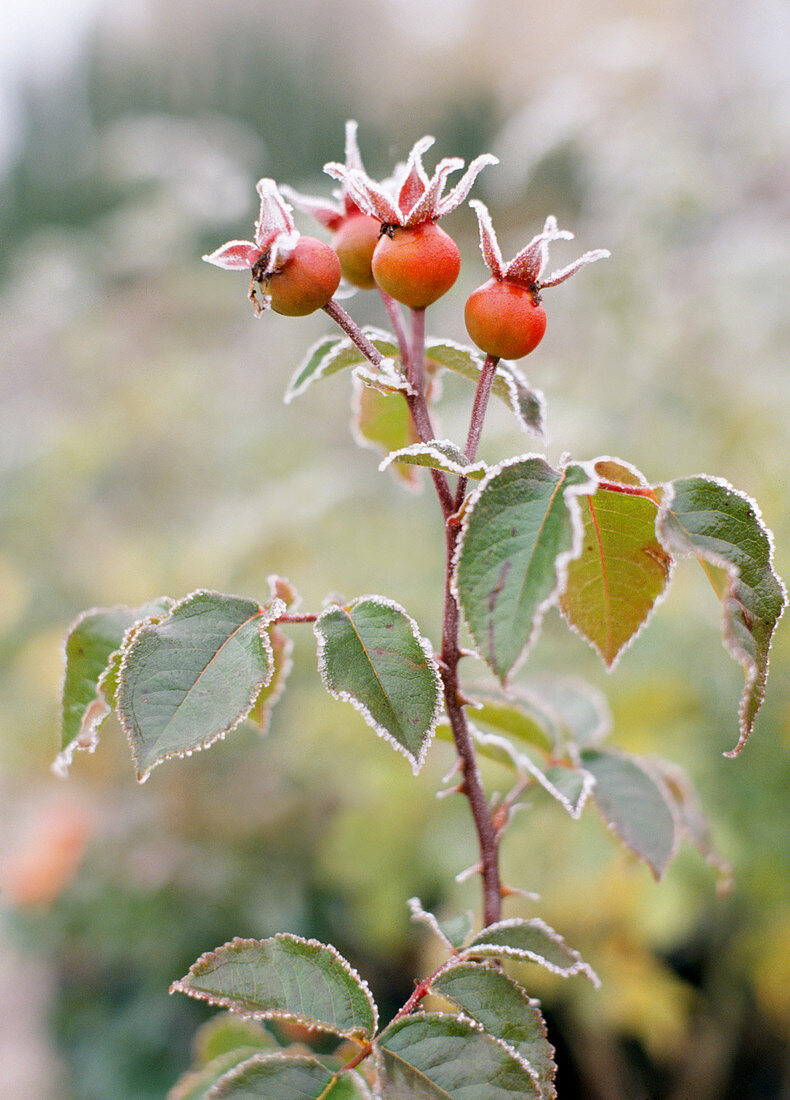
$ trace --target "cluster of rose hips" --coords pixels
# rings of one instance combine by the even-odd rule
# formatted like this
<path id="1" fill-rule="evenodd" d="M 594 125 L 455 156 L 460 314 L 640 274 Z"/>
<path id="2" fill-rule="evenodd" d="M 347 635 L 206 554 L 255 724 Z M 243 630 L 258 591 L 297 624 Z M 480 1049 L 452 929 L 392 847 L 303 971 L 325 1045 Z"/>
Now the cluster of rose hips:
<path id="1" fill-rule="evenodd" d="M 268 307 L 287 316 L 304 316 L 328 305 L 343 278 L 354 288 L 374 288 L 410 309 L 423 310 L 444 295 L 456 282 L 462 261 L 456 243 L 436 222 L 464 202 L 481 168 L 498 160 L 487 153 L 476 158 L 449 194 L 443 194 L 449 175 L 465 166 L 459 158 L 443 158 L 429 179 L 421 159 L 434 140 L 424 136 L 391 180 L 376 184 L 364 170 L 356 139 L 356 122 L 346 125 L 346 163 L 328 163 L 324 170 L 341 184 L 334 201 L 309 198 L 265 178 L 257 183 L 262 208 L 255 229 L 255 242 L 232 240 L 204 259 L 223 268 L 251 270 L 250 296 L 258 312 Z M 519 359 L 533 350 L 543 337 L 547 323 L 539 292 L 563 281 L 585 264 L 608 255 L 606 250 L 592 251 L 543 280 L 550 240 L 573 237 L 570 232 L 558 230 L 555 218 L 548 218 L 543 231 L 505 265 L 485 204 L 472 201 L 480 226 L 481 251 L 492 277 L 469 296 L 465 308 L 465 321 L 470 337 L 481 350 L 494 358 Z M 297 232 L 285 197 L 332 232 L 331 245 Z"/>

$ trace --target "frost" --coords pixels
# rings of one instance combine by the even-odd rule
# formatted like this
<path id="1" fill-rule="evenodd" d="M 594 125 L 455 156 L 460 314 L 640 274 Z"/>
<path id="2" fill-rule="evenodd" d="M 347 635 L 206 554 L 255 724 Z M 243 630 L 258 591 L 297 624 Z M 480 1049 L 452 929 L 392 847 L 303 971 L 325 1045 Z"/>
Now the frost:
<path id="1" fill-rule="evenodd" d="M 338 700 L 349 702 L 362 716 L 375 733 L 408 759 L 416 776 L 423 764 L 442 710 L 441 678 L 432 646 L 421 634 L 417 623 L 395 602 L 377 595 L 362 595 L 345 608 L 337 604 L 327 608 L 313 625 L 318 642 L 317 655 L 319 673 L 329 693 Z M 324 620 L 338 611 L 350 617 L 349 613 L 364 603 L 393 611 L 408 623 L 414 640 L 419 646 L 426 660 L 426 669 L 433 681 L 435 692 L 435 700 L 433 710 L 422 737 L 420 750 L 416 755 L 396 737 L 394 733 L 376 719 L 367 704 L 350 690 L 337 687 L 332 681 L 327 667 L 326 650 L 330 642 L 324 631 Z"/>

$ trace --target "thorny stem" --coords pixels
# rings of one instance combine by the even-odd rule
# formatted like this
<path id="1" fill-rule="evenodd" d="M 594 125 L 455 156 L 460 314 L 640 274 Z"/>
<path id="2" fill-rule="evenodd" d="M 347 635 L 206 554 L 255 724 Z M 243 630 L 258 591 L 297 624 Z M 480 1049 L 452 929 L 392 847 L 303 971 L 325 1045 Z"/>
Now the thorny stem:
<path id="1" fill-rule="evenodd" d="M 446 541 L 445 582 L 440 670 L 444 692 L 446 709 L 462 769 L 462 789 L 467 798 L 479 841 L 481 873 L 483 884 L 483 922 L 486 927 L 500 919 L 502 894 L 498 864 L 499 840 L 486 797 L 466 716 L 458 678 L 459 648 L 459 611 L 451 587 L 453 564 L 460 531 L 456 513 L 463 499 L 466 479 L 460 479 L 455 499 L 450 490 L 447 477 L 442 471 L 432 469 L 431 473 L 444 520 Z M 420 442 L 426 442 L 435 437 L 425 396 L 424 377 L 425 309 L 412 311 L 412 328 L 405 373 L 413 391 L 405 395 Z M 473 407 L 467 445 L 467 456 L 473 458 L 476 451 L 497 362 L 489 355 L 481 373 Z M 323 308 L 373 365 L 379 367 L 383 357 L 362 332 L 347 312 L 336 301 L 332 300 Z"/>
<path id="2" fill-rule="evenodd" d="M 461 765 L 462 777 L 461 789 L 466 796 L 478 836 L 483 887 L 483 922 L 486 926 L 500 919 L 502 898 L 498 864 L 499 837 L 493 823 L 476 757 L 472 738 L 464 711 L 458 676 L 459 650 L 459 620 L 458 607 L 451 589 L 451 582 L 455 553 L 460 531 L 456 515 L 462 501 L 466 479 L 461 478 L 450 512 L 440 492 L 439 497 L 445 521 L 446 552 L 441 661 L 441 672 L 447 713 Z M 428 422 L 428 429 L 432 431 L 424 391 L 425 310 L 412 310 L 412 343 L 408 377 L 415 394 L 409 405 L 420 437 L 424 440 L 421 425 L 414 413 L 423 411 Z M 474 401 L 466 454 L 472 458 L 476 452 L 492 382 L 498 360 L 488 356 L 484 365 Z"/>

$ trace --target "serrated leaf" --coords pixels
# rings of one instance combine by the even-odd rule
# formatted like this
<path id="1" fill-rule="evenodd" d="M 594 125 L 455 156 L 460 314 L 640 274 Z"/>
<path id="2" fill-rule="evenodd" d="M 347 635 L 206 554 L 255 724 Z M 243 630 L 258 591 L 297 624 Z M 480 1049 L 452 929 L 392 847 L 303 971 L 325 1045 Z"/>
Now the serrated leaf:
<path id="1" fill-rule="evenodd" d="M 592 685 L 578 677 L 548 674 L 529 677 L 521 682 L 515 694 L 519 700 L 528 701 L 537 712 L 552 720 L 552 728 L 554 732 L 554 751 L 562 751 L 569 742 L 579 748 L 597 745 L 608 736 L 612 727 L 612 718 L 606 698 Z"/>
<path id="2" fill-rule="evenodd" d="M 263 940 L 235 939 L 197 959 L 185 977 L 171 984 L 170 992 L 180 992 L 255 1019 L 289 1019 L 342 1036 L 369 1039 L 377 1028 L 377 1011 L 366 983 L 332 946 L 283 933 Z"/>
<path id="3" fill-rule="evenodd" d="M 358 445 L 382 455 L 389 455 L 392 451 L 407 447 L 417 440 L 417 434 L 406 402 L 401 394 L 387 394 L 370 387 L 355 377 L 353 387 L 351 433 Z M 400 461 L 395 461 L 389 466 L 390 472 L 399 483 L 414 491 L 421 489 L 420 477 L 414 466 Z"/>
<path id="4" fill-rule="evenodd" d="M 206 1095 L 206 1100 L 224 1100 L 231 1098 L 247 1100 L 254 1097 L 262 1097 L 272 1100 L 322 1100 L 330 1097 L 334 1100 L 340 1100 L 340 1095 L 331 1089 L 338 1076 L 330 1071 L 314 1057 L 281 1053 L 253 1056 L 224 1075 Z M 354 1095 L 346 1093 L 346 1097 Z"/>
<path id="5" fill-rule="evenodd" d="M 275 600 L 265 609 L 254 601 L 207 591 L 197 591 L 175 605 L 166 620 L 141 626 L 124 650 L 117 693 L 118 714 L 128 738 L 141 782 L 154 766 L 173 756 L 182 756 L 209 746 L 240 723 L 249 713 L 260 692 L 272 676 L 273 656 L 267 630 L 271 621 L 286 610 L 283 601 Z"/>
<path id="6" fill-rule="evenodd" d="M 416 623 L 394 602 L 375 596 L 363 596 L 344 608 L 334 604 L 326 609 L 315 623 L 319 669 L 326 687 L 334 697 L 351 702 L 375 731 L 411 762 L 415 774 L 419 771 L 431 740 L 441 708 L 441 684 L 437 664 L 430 645 L 420 634 Z"/>
<path id="7" fill-rule="evenodd" d="M 596 986 L 600 983 L 594 972 L 582 959 L 578 952 L 568 946 L 560 935 L 539 918 L 513 918 L 500 921 L 481 930 L 465 947 L 465 954 L 488 957 L 506 957 L 535 962 L 554 973 L 566 977 L 580 973 L 585 974 Z"/>
<path id="8" fill-rule="evenodd" d="M 599 459 L 593 464 L 597 476 L 606 477 L 609 488 L 599 484 L 594 493 L 577 497 L 583 524 L 582 552 L 568 565 L 567 582 L 559 602 L 562 612 L 571 627 L 593 646 L 609 669 L 613 668 L 623 649 L 642 629 L 666 587 L 671 573 L 671 559 L 656 537 L 655 525 L 658 506 L 647 483 L 633 468 L 613 459 Z"/>
<path id="9" fill-rule="evenodd" d="M 272 1035 L 263 1027 L 255 1021 L 228 1012 L 217 1014 L 199 1028 L 192 1039 L 193 1060 L 197 1066 L 202 1066 L 231 1051 L 241 1047 L 268 1050 L 276 1049 L 277 1045 Z"/>
<path id="10" fill-rule="evenodd" d="M 569 560 L 581 550 L 567 500 L 590 484 L 588 473 L 576 464 L 557 472 L 540 457 L 527 455 L 493 468 L 472 496 L 464 516 L 455 563 L 454 590 L 478 651 L 503 683 L 536 637 L 545 612 L 555 601 L 562 588 Z"/>
<path id="11" fill-rule="evenodd" d="M 53 766 L 59 774 L 66 774 L 76 750 L 94 751 L 98 743 L 98 731 L 114 706 L 113 685 L 109 689 L 103 680 L 129 629 L 141 620 L 166 614 L 173 605 L 173 601 L 163 597 L 135 609 L 120 606 L 108 609 L 97 609 L 86 612 L 77 619 L 70 629 L 65 646 L 66 664 L 62 694 L 61 750 Z"/>
<path id="12" fill-rule="evenodd" d="M 595 803 L 604 820 L 628 848 L 647 863 L 658 880 L 676 851 L 677 841 L 676 821 L 664 790 L 654 774 L 637 758 L 613 751 L 588 749 L 581 753 L 582 764 L 595 778 L 596 784 L 592 794 Z"/>
<path id="13" fill-rule="evenodd" d="M 461 948 L 472 930 L 471 918 L 468 913 L 458 914 L 440 921 L 433 913 L 424 909 L 419 899 L 415 897 L 409 899 L 408 903 L 413 919 L 429 927 L 443 942 L 451 950 L 456 950 Z"/>
<path id="14" fill-rule="evenodd" d="M 726 583 L 722 585 L 722 574 L 711 578 L 723 604 L 723 640 L 728 651 L 743 667 L 745 683 L 739 710 L 740 736 L 737 746 L 726 755 L 733 756 L 740 752 L 749 736 L 764 696 L 772 634 L 786 605 L 786 590 L 772 567 L 772 536 L 762 521 L 757 504 L 721 479 L 697 476 L 673 481 L 666 486 L 656 525 L 658 536 L 667 552 L 679 555 L 691 554 L 726 575 Z"/>
<path id="15" fill-rule="evenodd" d="M 537 1003 L 531 1000 L 520 986 L 500 971 L 491 967 L 468 963 L 463 963 L 443 971 L 432 983 L 432 991 L 449 999 L 466 1015 L 475 1020 L 490 1034 L 506 1043 L 532 1068 L 540 1097 L 551 1100 L 556 1098 L 554 1049 L 548 1040 L 546 1026 Z"/>
<path id="16" fill-rule="evenodd" d="M 262 735 L 268 733 L 273 708 L 285 689 L 287 678 L 292 668 L 292 659 L 293 641 L 282 632 L 276 625 L 267 631 L 272 653 L 272 670 L 269 680 L 261 689 L 247 717 L 247 721 L 255 725 Z"/>
<path id="17" fill-rule="evenodd" d="M 256 1047 L 236 1047 L 220 1054 L 197 1069 L 184 1074 L 168 1092 L 166 1100 L 206 1100 L 214 1087 L 228 1072 L 247 1060 L 258 1052 Z"/>
<path id="18" fill-rule="evenodd" d="M 286 404 L 306 391 L 313 382 L 348 368 L 359 366 L 368 362 L 356 346 L 348 337 L 331 336 L 322 338 L 310 348 L 304 359 L 297 368 L 287 389 L 284 400 Z M 393 337 L 386 333 L 374 328 L 366 328 L 362 330 L 384 357 L 398 359 L 398 349 Z"/>
<path id="19" fill-rule="evenodd" d="M 519 369 L 510 362 L 500 361 L 496 370 L 491 391 L 510 408 L 523 430 L 544 439 L 545 401 L 540 391 L 533 390 Z M 476 384 L 481 373 L 485 357 L 477 350 L 448 340 L 440 341 L 430 338 L 426 345 L 426 358 L 429 364 L 435 364 L 469 379 Z"/>
<path id="20" fill-rule="evenodd" d="M 534 780 L 550 794 L 575 819 L 579 818 L 593 785 L 592 776 L 587 772 L 570 764 L 547 767 L 536 763 L 529 754 L 523 751 L 507 737 L 501 734 L 482 731 L 472 726 L 471 731 L 475 745 L 480 755 L 496 761 L 511 769 L 520 777 Z"/>
<path id="21" fill-rule="evenodd" d="M 387 1100 L 480 1100 L 513 1100 L 517 1097 L 537 1097 L 541 1094 L 529 1070 L 512 1050 L 462 1018 L 436 1013 L 407 1016 L 390 1024 L 376 1041 L 382 1053 L 385 1073 L 384 1096 Z"/>
<path id="22" fill-rule="evenodd" d="M 475 722 L 546 752 L 551 752 L 556 745 L 558 732 L 555 727 L 553 715 L 534 705 L 531 699 L 523 696 L 516 691 L 505 693 L 489 689 L 475 691 L 474 708 L 469 711 Z"/>
<path id="23" fill-rule="evenodd" d="M 717 891 L 721 894 L 728 892 L 733 880 L 733 869 L 721 856 L 716 849 L 712 837 L 709 821 L 702 807 L 698 793 L 689 776 L 677 765 L 666 759 L 651 759 L 651 765 L 661 778 L 664 789 L 670 800 L 678 829 L 716 871 L 719 877 Z"/>
<path id="24" fill-rule="evenodd" d="M 484 462 L 470 462 L 462 450 L 449 440 L 432 440 L 426 443 L 415 443 L 395 450 L 389 454 L 379 466 L 379 470 L 384 470 L 394 463 L 421 466 L 441 470 L 449 474 L 480 481 L 489 469 Z"/>

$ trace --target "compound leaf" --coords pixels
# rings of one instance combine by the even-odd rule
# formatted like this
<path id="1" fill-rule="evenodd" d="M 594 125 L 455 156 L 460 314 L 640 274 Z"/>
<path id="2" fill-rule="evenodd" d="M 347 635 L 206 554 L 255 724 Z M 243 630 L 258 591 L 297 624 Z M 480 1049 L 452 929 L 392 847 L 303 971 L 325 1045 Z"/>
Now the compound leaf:
<path id="1" fill-rule="evenodd" d="M 377 1010 L 366 984 L 333 947 L 283 932 L 265 940 L 234 939 L 216 950 L 202 955 L 190 968 L 186 976 L 171 985 L 170 992 L 180 992 L 255 1019 L 289 1019 L 342 1036 L 370 1039 L 377 1027 Z"/>
<path id="2" fill-rule="evenodd" d="M 334 605 L 326 609 L 314 624 L 318 641 L 318 664 L 325 685 L 333 697 L 351 702 L 375 731 L 408 758 L 416 775 L 420 769 L 436 726 L 441 706 L 440 678 L 436 661 L 429 643 L 420 635 L 417 625 L 396 603 L 377 596 L 363 596 L 346 607 Z"/>

